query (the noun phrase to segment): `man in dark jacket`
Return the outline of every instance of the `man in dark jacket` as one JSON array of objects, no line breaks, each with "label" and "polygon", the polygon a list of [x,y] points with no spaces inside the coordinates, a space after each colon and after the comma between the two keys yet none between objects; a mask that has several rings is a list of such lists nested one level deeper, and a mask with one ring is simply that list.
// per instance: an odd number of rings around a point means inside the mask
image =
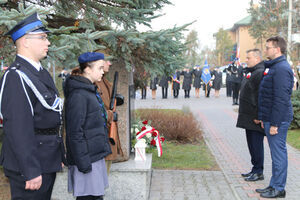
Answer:
[{"label": "man in dark jacket", "polygon": [[232,90],[233,104],[231,105],[238,105],[238,101],[240,86],[242,78],[243,77],[242,72],[243,68],[238,63],[236,59],[232,64],[229,65],[228,70],[229,70],[231,74]]},{"label": "man in dark jacket", "polygon": [[259,106],[258,119],[261,120],[261,124],[265,131],[268,140],[271,153],[272,163],[272,176],[268,187],[263,189],[256,189],[257,193],[261,193],[261,197],[268,198],[274,198],[285,197],[286,193],[285,188],[287,176],[287,168],[288,164],[287,155],[286,140],[288,128],[293,117],[293,113],[291,101],[291,97],[293,85],[293,73],[289,64],[287,61],[285,56],[287,45],[285,41],[282,37],[276,36],[268,39],[266,45],[266,55],[269,60],[264,62],[266,69],[260,85],[258,103]]},{"label": "man in dark jacket", "polygon": [[164,74],[161,78],[159,85],[160,86],[162,87],[162,97],[163,99],[167,99],[168,93],[168,84],[171,78],[172,77],[169,77],[165,75]]},{"label": "man in dark jacket", "polygon": [[1,82],[0,102],[3,104],[0,106],[3,117],[4,135],[3,144],[0,159],[0,165],[3,166],[5,175],[9,178],[11,193],[11,199],[21,199],[26,200],[37,199],[50,200],[53,186],[56,176],[56,172],[61,170],[62,166],[62,158],[61,137],[59,137],[59,127],[61,123],[62,100],[58,96],[58,92],[52,79],[48,71],[41,66],[40,60],[46,57],[50,43],[47,38],[47,32],[49,32],[43,25],[36,12],[20,22],[12,29],[7,34],[11,35],[17,49],[17,56],[15,61],[5,73]]},{"label": "man in dark jacket", "polygon": [[246,181],[255,181],[264,179],[263,173],[264,155],[264,147],[263,143],[264,135],[264,130],[262,129],[258,120],[258,93],[259,85],[263,76],[264,66],[261,53],[259,49],[251,49],[247,51],[246,62],[248,67],[244,69],[244,76],[241,84],[240,95],[240,100],[239,113],[236,127],[244,128],[246,132],[247,143],[251,158],[251,162],[253,166],[251,171],[248,173],[242,174]]}]

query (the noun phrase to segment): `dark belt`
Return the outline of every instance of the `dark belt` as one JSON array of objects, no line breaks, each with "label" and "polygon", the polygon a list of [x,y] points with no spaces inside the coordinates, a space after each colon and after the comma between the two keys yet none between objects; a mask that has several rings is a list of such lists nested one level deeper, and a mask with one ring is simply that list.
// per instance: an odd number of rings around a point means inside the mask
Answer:
[{"label": "dark belt", "polygon": [[35,128],[35,134],[42,135],[57,135],[59,132],[59,127],[54,128],[40,129]]}]

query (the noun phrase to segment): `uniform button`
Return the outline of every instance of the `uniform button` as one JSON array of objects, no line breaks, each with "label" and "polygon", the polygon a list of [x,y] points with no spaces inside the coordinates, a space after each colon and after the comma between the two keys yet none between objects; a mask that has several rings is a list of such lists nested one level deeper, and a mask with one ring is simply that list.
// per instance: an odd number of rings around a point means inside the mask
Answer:
[{"label": "uniform button", "polygon": [[49,95],[45,95],[45,98],[49,97],[47,96]]},{"label": "uniform button", "polygon": [[42,145],[44,143],[41,142],[38,144]]}]

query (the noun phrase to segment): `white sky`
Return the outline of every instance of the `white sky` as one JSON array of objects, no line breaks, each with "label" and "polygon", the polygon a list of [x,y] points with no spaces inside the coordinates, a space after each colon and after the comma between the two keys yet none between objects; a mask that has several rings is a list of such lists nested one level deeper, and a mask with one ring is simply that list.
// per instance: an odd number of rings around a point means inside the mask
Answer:
[{"label": "white sky", "polygon": [[[214,48],[215,46],[213,34],[217,32],[219,28],[227,29],[232,27],[234,23],[235,23],[242,19],[248,15],[247,10],[249,7],[250,0],[170,0],[174,5],[165,6],[161,12],[165,15],[153,20],[151,24],[153,30],[158,30],[162,29],[173,28],[174,25],[179,26],[189,23],[195,20],[198,21],[188,27],[191,30],[195,29],[198,33],[198,38],[199,38],[201,47],[207,46],[210,48]],[[144,27],[140,27],[139,30],[144,31],[148,29]],[[187,35],[188,31],[184,34]]]}]

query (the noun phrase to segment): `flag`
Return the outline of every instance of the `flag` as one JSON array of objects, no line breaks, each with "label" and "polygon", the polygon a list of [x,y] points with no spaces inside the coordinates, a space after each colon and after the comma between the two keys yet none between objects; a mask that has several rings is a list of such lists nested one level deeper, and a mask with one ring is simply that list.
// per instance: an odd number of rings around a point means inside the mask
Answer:
[{"label": "flag", "polygon": [[240,47],[238,46],[236,53],[236,59],[235,59],[237,62],[237,66],[241,65],[240,64]]},{"label": "flag", "polygon": [[177,75],[178,74],[174,73],[172,75],[172,79],[175,83],[176,82],[180,84],[180,82],[181,81],[177,80]]},{"label": "flag", "polygon": [[211,75],[209,69],[209,65],[207,64],[207,60],[205,60],[205,62],[204,66],[202,70],[202,73],[201,78],[203,82],[207,85],[209,82],[211,78]]}]

